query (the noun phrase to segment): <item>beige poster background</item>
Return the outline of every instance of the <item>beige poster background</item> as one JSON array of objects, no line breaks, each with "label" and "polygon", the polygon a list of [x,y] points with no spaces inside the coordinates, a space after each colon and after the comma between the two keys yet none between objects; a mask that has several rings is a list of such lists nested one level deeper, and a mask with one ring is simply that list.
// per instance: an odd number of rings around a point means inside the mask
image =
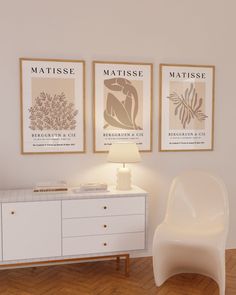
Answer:
[{"label": "beige poster background", "polygon": [[[132,86],[136,89],[137,93],[138,107],[137,114],[135,119],[135,123],[137,127],[136,129],[140,129],[139,130],[143,129],[143,81],[139,80],[128,80],[130,81]],[[109,90],[104,84],[104,111],[108,110],[107,109],[107,103],[108,95],[109,93],[116,97],[123,106],[128,95],[124,93],[124,89],[119,91]],[[133,130],[129,128],[127,128],[117,127],[108,123],[104,117],[104,128],[108,130],[117,130],[126,129]],[[135,105],[134,100],[133,98],[132,100],[131,117],[132,117]],[[113,118],[118,122],[122,123],[117,117],[113,111]],[[123,111],[123,114],[120,114],[121,117],[127,116],[127,112]],[[119,111],[118,110],[114,105],[115,111]],[[123,123],[125,126],[124,121],[125,123],[125,119],[124,117]]]},{"label": "beige poster background", "polygon": [[74,101],[75,97],[74,88],[74,79],[64,78],[31,78],[32,92],[32,103],[39,96],[41,92],[43,92],[48,93],[52,95],[64,93],[67,99],[67,100]]},{"label": "beige poster background", "polygon": [[186,123],[185,129],[181,121],[181,114],[183,117],[183,111],[187,112],[188,107],[191,107],[192,93],[191,91],[190,97],[186,97],[186,89],[190,90],[191,84],[193,84],[193,90],[195,87],[195,92],[197,95],[196,103],[196,107],[197,107],[200,99],[202,98],[202,104],[200,110],[207,116],[209,115],[205,113],[205,89],[206,87],[205,82],[196,82],[174,81],[170,81],[170,91],[169,95],[175,93],[176,93],[178,97],[182,100],[184,99],[185,109],[184,111],[184,106],[181,113],[181,106],[176,110],[178,103],[174,104],[173,100],[169,100],[169,128],[175,130],[205,129],[205,120],[199,120],[195,117],[190,119],[190,123]]}]

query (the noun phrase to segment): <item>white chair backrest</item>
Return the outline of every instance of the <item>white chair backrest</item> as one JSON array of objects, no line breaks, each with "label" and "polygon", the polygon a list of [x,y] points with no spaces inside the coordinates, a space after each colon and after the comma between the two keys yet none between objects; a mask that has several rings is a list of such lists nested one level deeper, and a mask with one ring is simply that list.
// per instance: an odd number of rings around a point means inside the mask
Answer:
[{"label": "white chair backrest", "polygon": [[228,199],[226,187],[222,181],[216,177],[208,173],[200,171],[188,171],[176,177],[173,181],[170,190],[165,221],[174,225],[183,227],[196,226],[203,226],[210,225],[218,227],[224,227],[226,232],[228,228],[229,209],[228,208]]}]

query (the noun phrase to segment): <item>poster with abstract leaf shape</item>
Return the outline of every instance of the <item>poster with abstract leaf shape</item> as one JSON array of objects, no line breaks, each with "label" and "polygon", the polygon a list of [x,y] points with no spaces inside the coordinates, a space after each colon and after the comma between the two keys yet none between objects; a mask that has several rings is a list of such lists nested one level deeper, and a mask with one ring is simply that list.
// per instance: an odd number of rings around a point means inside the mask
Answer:
[{"label": "poster with abstract leaf shape", "polygon": [[35,153],[75,153],[84,152],[85,148],[84,135],[84,61],[60,60],[30,59],[20,58],[21,78],[21,113],[22,135],[22,154]]},{"label": "poster with abstract leaf shape", "polygon": [[160,69],[160,151],[185,151],[213,150],[213,127],[214,105],[214,66],[179,65],[161,64]]},{"label": "poster with abstract leaf shape", "polygon": [[111,62],[102,62],[96,61],[93,63],[94,69],[94,152],[104,152],[108,151],[111,144],[115,142],[121,142],[128,141],[135,142],[138,146],[140,151],[152,151],[152,133],[151,135],[152,125],[152,64],[145,63],[139,64],[133,63]]}]

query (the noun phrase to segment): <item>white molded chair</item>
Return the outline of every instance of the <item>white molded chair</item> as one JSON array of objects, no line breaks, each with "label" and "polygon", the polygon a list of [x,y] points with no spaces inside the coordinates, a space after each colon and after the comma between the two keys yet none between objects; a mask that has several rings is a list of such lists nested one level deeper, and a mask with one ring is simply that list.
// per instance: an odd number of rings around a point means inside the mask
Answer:
[{"label": "white molded chair", "polygon": [[216,281],[219,285],[220,295],[225,295],[225,247],[228,230],[228,223],[229,215],[227,191],[223,182],[213,175],[200,171],[189,171],[176,177],[173,181],[170,189],[165,219],[156,229],[153,242],[153,267],[156,286],[160,286],[170,277],[176,274],[183,273],[199,273],[210,277]]}]

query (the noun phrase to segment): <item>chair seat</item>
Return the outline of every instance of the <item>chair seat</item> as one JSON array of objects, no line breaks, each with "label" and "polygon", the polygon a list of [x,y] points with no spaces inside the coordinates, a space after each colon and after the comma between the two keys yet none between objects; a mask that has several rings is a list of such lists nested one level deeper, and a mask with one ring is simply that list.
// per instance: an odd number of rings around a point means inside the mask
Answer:
[{"label": "chair seat", "polygon": [[208,243],[210,245],[214,245],[223,246],[225,239],[224,234],[224,228],[221,226],[209,227],[197,226],[191,226],[179,227],[166,223],[162,223],[157,229],[159,238],[161,236],[161,243],[166,241],[178,244],[184,244],[195,245],[195,246]]}]

